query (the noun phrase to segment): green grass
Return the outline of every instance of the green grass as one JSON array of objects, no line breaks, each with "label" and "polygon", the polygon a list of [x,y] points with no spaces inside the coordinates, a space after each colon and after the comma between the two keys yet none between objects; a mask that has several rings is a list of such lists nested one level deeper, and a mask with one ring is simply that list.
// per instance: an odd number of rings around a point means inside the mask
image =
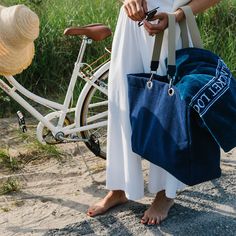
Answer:
[{"label": "green grass", "polygon": [[[99,22],[109,25],[114,31],[120,5],[119,1],[115,0],[1,0],[1,3],[7,6],[21,3],[27,5],[39,15],[40,21],[40,37],[35,41],[36,50],[36,54],[31,66],[20,75],[16,76],[17,80],[27,87],[27,88],[36,93],[48,97],[54,97],[61,98],[65,92],[65,88],[67,87],[73,66],[81,41],[78,37],[72,37],[64,36],[63,32],[66,27],[78,25],[84,25]],[[236,42],[235,38],[236,34],[236,0],[223,0],[219,5],[198,16],[197,20],[199,24],[205,48],[210,50],[221,56],[235,76],[236,74]],[[20,106],[15,102],[13,102],[0,90],[0,116],[9,116],[12,112],[16,112]],[[91,61],[104,52],[104,46],[110,46],[113,38],[111,37],[103,42],[98,42],[89,47],[86,53],[86,60]],[[77,95],[82,87],[79,82],[77,88]]]},{"label": "green grass", "polygon": [[226,0],[221,2],[217,7],[210,9],[205,13],[200,15],[197,19],[201,34],[204,44],[205,48],[211,50],[222,58],[231,70],[236,78],[236,0]]},{"label": "green grass", "polygon": [[[21,186],[20,185],[19,181],[15,178],[11,177],[13,178],[10,178],[4,183],[0,185],[0,195],[11,194],[9,193],[17,192],[19,191]],[[8,211],[7,208],[5,210],[3,209],[5,211]]]},{"label": "green grass", "polygon": [[0,169],[2,168],[6,168],[12,171],[15,171],[20,169],[20,161],[15,158],[16,157],[12,157],[8,154],[7,150],[1,149],[0,150],[0,164],[1,168]]},{"label": "green grass", "polygon": [[[118,6],[115,0],[111,0],[107,1],[103,0],[91,0],[93,1],[81,0],[77,1],[73,0],[52,0],[48,1],[44,0],[40,1],[24,0],[3,0],[9,5],[21,3],[31,7],[38,15],[40,19],[40,35],[36,42],[36,55],[30,68],[17,77],[21,81],[25,84],[28,84],[30,88],[34,93],[36,89],[46,94],[57,89],[59,92],[64,89],[65,85],[68,83],[74,62],[76,58],[81,41],[82,40],[78,37],[63,36],[64,29],[71,26],[84,25],[97,22],[105,23],[114,29],[117,14]],[[86,54],[87,56],[87,61],[97,57],[97,55],[103,53],[104,45],[111,45],[111,38],[103,42],[94,44],[93,46],[89,48]],[[113,9],[113,15],[110,9]]]},{"label": "green grass", "polygon": [[61,161],[63,156],[66,155],[55,145],[46,145],[42,144],[36,140],[35,139],[34,132],[33,134],[28,132],[26,133],[19,132],[19,139],[20,141],[25,143],[25,148],[27,149],[27,153],[21,154],[19,155],[18,159],[22,160],[22,165],[27,165],[25,164],[35,162],[37,163],[46,161],[44,160],[46,159],[53,158],[59,161]]},{"label": "green grass", "polygon": [[[120,4],[115,0],[44,0],[40,1],[32,0],[2,0],[4,5],[9,6],[15,4],[24,4],[28,6],[37,13],[40,19],[40,37],[35,41],[36,53],[35,57],[31,66],[21,74],[16,76],[17,79],[30,90],[38,94],[48,97],[51,95],[58,97],[65,93],[65,89],[68,84],[81,41],[79,37],[64,36],[63,33],[65,28],[72,26],[84,25],[94,23],[103,23],[109,25],[114,31],[117,16]],[[102,42],[96,42],[87,49],[85,60],[90,62],[99,55],[103,54],[105,46],[110,46],[112,41],[111,37]],[[15,112],[19,109],[19,105],[6,98],[2,91],[0,91],[0,116],[8,117],[11,112]],[[76,88],[78,92],[82,89],[78,82],[78,87]]]},{"label": "green grass", "polygon": [[[62,151],[55,145],[44,145],[35,140],[35,133],[27,132],[29,133],[23,133],[19,132],[17,139],[17,144],[14,148],[18,152],[13,154],[12,154],[8,148],[0,148],[0,172],[9,173],[15,173],[19,170],[23,169],[29,163],[33,165],[43,163],[49,159],[54,159],[59,162],[63,161],[63,157],[67,154]],[[23,142],[25,144],[21,146]]]},{"label": "green grass", "polygon": [[41,158],[45,157],[50,158],[54,158],[61,161],[63,153],[59,151],[59,149],[54,145],[44,145],[38,142],[39,141],[35,141],[28,146],[29,150],[31,150],[31,156],[33,156],[32,154],[34,153],[36,161],[37,160],[39,160]]}]

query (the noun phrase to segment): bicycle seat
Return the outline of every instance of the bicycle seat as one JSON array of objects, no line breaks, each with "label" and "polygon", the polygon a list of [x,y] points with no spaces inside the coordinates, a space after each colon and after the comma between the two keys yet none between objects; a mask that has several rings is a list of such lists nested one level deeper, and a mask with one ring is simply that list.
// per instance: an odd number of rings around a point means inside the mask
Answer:
[{"label": "bicycle seat", "polygon": [[70,35],[74,36],[79,35],[84,35],[91,39],[95,41],[100,41],[110,36],[111,36],[112,32],[110,28],[107,26],[103,24],[99,23],[94,23],[96,24],[84,25],[86,26],[70,27],[65,29],[64,34],[65,35]]}]

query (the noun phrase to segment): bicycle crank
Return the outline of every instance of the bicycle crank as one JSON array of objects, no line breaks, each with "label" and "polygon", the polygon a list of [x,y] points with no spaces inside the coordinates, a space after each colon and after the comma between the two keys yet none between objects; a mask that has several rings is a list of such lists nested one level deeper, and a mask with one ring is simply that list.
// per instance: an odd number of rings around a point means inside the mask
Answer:
[{"label": "bicycle crank", "polygon": [[97,156],[99,156],[101,152],[100,143],[96,136],[93,134],[91,134],[88,141],[87,141],[90,145],[90,150]]},{"label": "bicycle crank", "polygon": [[65,136],[63,132],[58,132],[55,136],[55,140],[56,140],[60,143],[65,143],[76,142],[80,142],[80,141],[84,142],[88,142],[90,140],[86,139],[80,138],[76,135],[72,134],[73,135],[69,135],[65,137]]},{"label": "bicycle crank", "polygon": [[68,137],[64,137],[64,133],[62,132],[60,132],[55,135],[55,139],[62,143],[77,142],[88,142],[90,146],[90,150],[97,156],[99,155],[101,151],[100,144],[99,140],[97,138],[94,134],[90,135],[89,139],[86,139],[80,138],[76,135],[72,135]]}]

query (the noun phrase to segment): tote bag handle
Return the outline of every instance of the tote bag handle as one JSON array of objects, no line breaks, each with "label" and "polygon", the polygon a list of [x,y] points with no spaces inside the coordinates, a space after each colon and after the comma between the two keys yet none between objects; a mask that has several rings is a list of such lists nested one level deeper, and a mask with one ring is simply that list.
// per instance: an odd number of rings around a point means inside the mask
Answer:
[{"label": "tote bag handle", "polygon": [[[186,48],[190,46],[189,43],[188,33],[187,26],[188,26],[189,31],[193,44],[193,46],[199,48],[203,48],[203,44],[201,39],[199,30],[194,16],[190,6],[183,6],[185,7],[180,7],[183,11],[185,15],[185,19],[180,22],[179,24],[180,26],[182,42],[183,48]],[[175,56],[176,48],[175,42],[176,32],[176,28],[175,15],[172,13],[168,13],[168,57],[167,64],[168,66],[167,75],[171,77],[174,77],[176,70],[176,54]],[[161,50],[163,39],[164,32],[161,32],[161,33],[155,36],[155,40],[153,52],[151,65],[150,67],[152,72],[154,72],[158,69]]]},{"label": "tote bag handle", "polygon": [[[175,24],[175,18],[174,14],[168,14],[168,65],[172,66],[175,65],[175,29],[176,31]],[[151,64],[150,68],[152,73],[156,72],[159,66],[160,55],[161,51],[164,33],[163,30],[162,32],[155,36],[155,39],[153,51]],[[176,72],[172,73],[174,75],[175,73]]]},{"label": "tote bag handle", "polygon": [[203,45],[198,26],[196,22],[195,17],[190,6],[184,6],[179,8],[182,9],[185,15],[185,19],[183,20],[179,23],[181,31],[181,36],[182,40],[183,48],[185,48],[189,47],[188,33],[187,26],[188,26],[189,31],[193,44],[194,47],[199,48],[203,48]]}]

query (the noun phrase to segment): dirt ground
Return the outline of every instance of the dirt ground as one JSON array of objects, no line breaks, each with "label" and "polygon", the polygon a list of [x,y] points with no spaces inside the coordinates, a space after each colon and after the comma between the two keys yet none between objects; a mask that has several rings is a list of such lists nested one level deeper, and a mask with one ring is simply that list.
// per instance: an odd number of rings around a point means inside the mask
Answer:
[{"label": "dirt ground", "polygon": [[[66,144],[59,147],[64,153],[62,158],[44,158],[40,160],[29,161],[22,169],[12,172],[3,170],[0,174],[0,185],[10,178],[16,178],[20,186],[19,190],[5,195],[0,195],[0,236],[25,236],[32,235],[36,236],[43,235],[47,236],[56,235],[150,235],[235,235],[236,229],[236,149],[228,153],[222,153],[222,177],[193,187],[188,187],[177,195],[176,203],[170,212],[169,217],[159,226],[145,226],[140,223],[140,219],[144,211],[152,201],[153,195],[146,191],[146,197],[137,202],[130,201],[123,206],[119,206],[109,211],[106,215],[93,218],[86,216],[85,212],[90,205],[106,194],[105,183],[105,161],[96,157],[87,150],[83,144]],[[0,148],[7,148],[12,156],[25,153],[26,141],[22,141],[17,131],[17,122],[13,119],[2,119],[0,123]],[[143,167],[145,180],[147,181],[148,165],[144,160]],[[33,123],[30,129],[34,129]]]}]

